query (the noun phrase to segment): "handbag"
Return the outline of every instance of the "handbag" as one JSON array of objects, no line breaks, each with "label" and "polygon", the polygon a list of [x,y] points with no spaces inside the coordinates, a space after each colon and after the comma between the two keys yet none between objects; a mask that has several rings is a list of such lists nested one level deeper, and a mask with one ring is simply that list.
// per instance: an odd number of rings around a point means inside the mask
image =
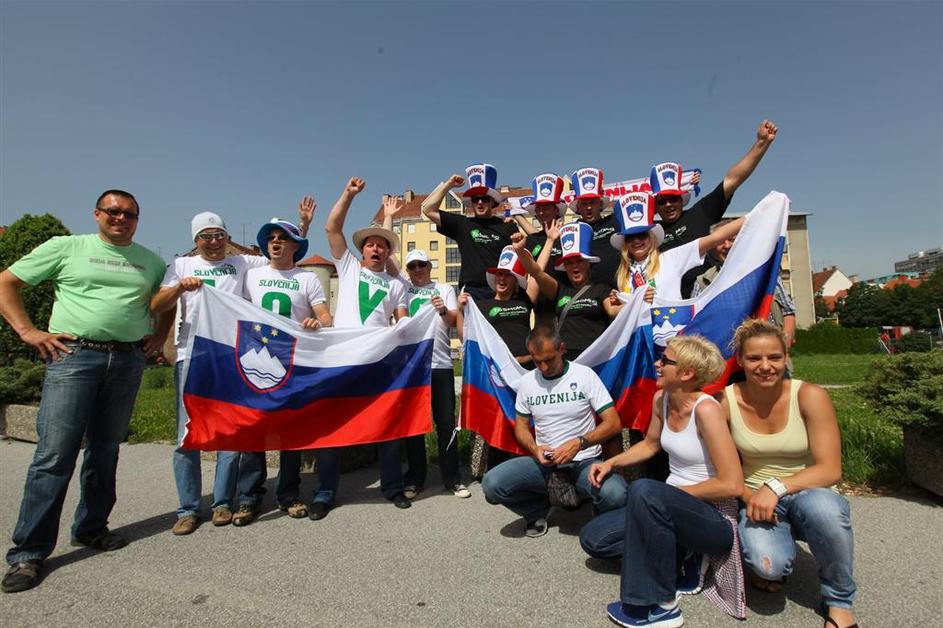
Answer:
[{"label": "handbag", "polygon": [[547,480],[547,488],[549,503],[553,506],[558,506],[567,509],[572,509],[577,508],[580,504],[580,498],[577,492],[575,484],[571,479],[570,474],[565,470],[556,469],[551,472]]}]

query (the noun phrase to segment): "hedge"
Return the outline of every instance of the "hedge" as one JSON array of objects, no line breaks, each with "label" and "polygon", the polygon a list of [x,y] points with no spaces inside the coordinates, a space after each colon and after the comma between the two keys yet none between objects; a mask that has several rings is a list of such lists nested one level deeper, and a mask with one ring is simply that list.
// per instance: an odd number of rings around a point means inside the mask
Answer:
[{"label": "hedge", "polygon": [[862,354],[877,353],[882,351],[879,341],[880,330],[876,328],[844,328],[828,323],[821,323],[804,330],[796,330],[796,341],[790,352],[797,355],[832,354]]}]

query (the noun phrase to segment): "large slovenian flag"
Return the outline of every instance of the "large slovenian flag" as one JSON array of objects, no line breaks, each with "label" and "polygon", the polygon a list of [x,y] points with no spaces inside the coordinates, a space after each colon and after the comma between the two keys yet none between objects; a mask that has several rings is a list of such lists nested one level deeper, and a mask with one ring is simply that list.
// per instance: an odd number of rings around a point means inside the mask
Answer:
[{"label": "large slovenian flag", "polygon": [[[513,432],[516,393],[521,377],[527,372],[514,358],[503,341],[470,299],[465,308],[463,378],[461,415],[463,428],[475,431],[490,445],[509,452],[527,454],[519,446]],[[655,390],[655,376],[651,326],[648,304],[643,301],[643,291],[638,291],[633,296],[621,295],[626,305],[603,334],[574,361],[594,369],[612,396],[616,408],[625,427],[645,431],[650,419],[652,397]]]},{"label": "large slovenian flag", "polygon": [[769,315],[785,245],[790,202],[786,194],[771,192],[754,207],[737,237],[720,272],[711,285],[696,297],[682,301],[663,301],[656,298],[652,308],[652,321],[656,351],[676,334],[699,334],[716,344],[727,362],[725,372],[717,382],[704,389],[711,393],[719,391],[738,368],[731,343],[736,328],[745,320],[752,317],[766,319]]},{"label": "large slovenian flag", "polygon": [[190,449],[252,451],[320,448],[386,441],[427,432],[431,427],[431,356],[437,320],[433,307],[421,308],[414,317],[402,319],[392,328],[346,328],[309,331],[290,319],[265,311],[237,296],[203,286],[195,300],[196,319],[190,336],[188,358],[183,365],[183,397],[189,419],[182,445]]}]

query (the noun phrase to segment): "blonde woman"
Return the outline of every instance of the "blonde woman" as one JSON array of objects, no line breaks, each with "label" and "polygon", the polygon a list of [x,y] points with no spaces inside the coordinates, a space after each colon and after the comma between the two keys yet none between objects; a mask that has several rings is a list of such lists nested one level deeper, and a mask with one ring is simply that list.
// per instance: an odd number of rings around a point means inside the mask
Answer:
[{"label": "blonde woman", "polygon": [[785,377],[787,346],[781,330],[764,320],[750,319],[739,326],[734,337],[737,360],[744,371],[745,381],[726,387],[723,401],[733,438],[742,459],[745,476],[739,527],[745,563],[753,573],[753,585],[771,593],[779,590],[785,577],[791,572],[796,553],[795,540],[806,540],[818,564],[825,625],[837,628],[856,626],[852,605],[857,591],[853,576],[853,538],[848,501],[832,489],[842,476],[841,438],[834,407],[823,387]]},{"label": "blonde woman", "polygon": [[593,556],[609,558],[622,557],[620,600],[607,606],[609,618],[621,626],[682,626],[683,620],[676,593],[694,593],[700,590],[701,565],[708,562],[697,556],[693,568],[686,570],[694,575],[694,582],[682,582],[678,571],[685,557],[678,550],[715,557],[715,568],[726,572],[716,582],[732,582],[733,586],[709,586],[707,594],[729,614],[745,617],[742,574],[736,540],[736,498],[743,493],[742,469],[720,404],[701,389],[722,374],[724,363],[717,346],[698,336],[679,336],[670,340],[662,357],[656,363],[660,392],[655,395],[652,420],[645,438],[622,454],[591,467],[590,480],[595,487],[616,468],[638,464],[665,450],[668,454],[671,473],[665,483],[647,479],[635,480],[628,488],[625,508],[601,514],[584,527],[579,538],[584,549]]}]

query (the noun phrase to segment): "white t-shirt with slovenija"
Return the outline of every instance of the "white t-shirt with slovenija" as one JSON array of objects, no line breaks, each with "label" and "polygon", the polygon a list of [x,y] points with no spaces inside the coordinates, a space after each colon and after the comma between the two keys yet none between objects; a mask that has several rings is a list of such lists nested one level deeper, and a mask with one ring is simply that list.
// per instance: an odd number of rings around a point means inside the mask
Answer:
[{"label": "white t-shirt with slovenija", "polygon": [[298,268],[287,270],[279,270],[267,266],[247,270],[243,296],[261,308],[300,322],[312,315],[312,307],[326,302],[324,291],[318,278],[314,273]]},{"label": "white t-shirt with slovenija", "polygon": [[[518,414],[532,418],[534,424],[536,444],[554,448],[569,440],[584,435],[596,428],[596,416],[614,404],[611,396],[595,372],[587,366],[566,361],[562,375],[550,379],[546,378],[537,370],[531,371],[522,377],[517,391],[516,410]],[[581,451],[573,458],[577,461],[599,456],[602,448],[597,445]]]},{"label": "white t-shirt with slovenija", "polygon": [[388,327],[396,308],[406,308],[405,285],[400,278],[385,272],[375,272],[363,267],[359,260],[348,250],[339,258],[333,258],[338,274],[338,299],[334,319],[335,327]]},{"label": "white t-shirt with slovenija", "polygon": [[[664,300],[681,300],[681,284],[682,276],[689,270],[704,263],[704,257],[699,251],[699,242],[695,240],[666,251],[659,253],[659,269],[654,277],[647,277],[648,283],[654,280],[655,297]],[[647,283],[640,288],[646,289]]]},{"label": "white t-shirt with slovenija", "polygon": [[[419,308],[429,303],[436,294],[442,298],[448,310],[457,310],[457,300],[453,286],[435,281],[420,287],[415,286],[406,280],[406,287],[407,309],[409,316],[415,315]],[[432,369],[453,369],[451,357],[448,329],[444,319],[440,317],[437,328],[432,357]]]},{"label": "white t-shirt with slovenija", "polygon": [[[241,295],[245,273],[249,269],[268,265],[269,260],[263,256],[249,255],[228,256],[220,261],[209,261],[200,256],[178,257],[168,266],[160,288],[177,286],[183,277],[198,277],[206,284],[226,292]],[[177,362],[185,360],[187,343],[194,316],[192,302],[198,291],[189,291],[183,293],[179,299],[177,316],[180,323],[177,335]]]}]

